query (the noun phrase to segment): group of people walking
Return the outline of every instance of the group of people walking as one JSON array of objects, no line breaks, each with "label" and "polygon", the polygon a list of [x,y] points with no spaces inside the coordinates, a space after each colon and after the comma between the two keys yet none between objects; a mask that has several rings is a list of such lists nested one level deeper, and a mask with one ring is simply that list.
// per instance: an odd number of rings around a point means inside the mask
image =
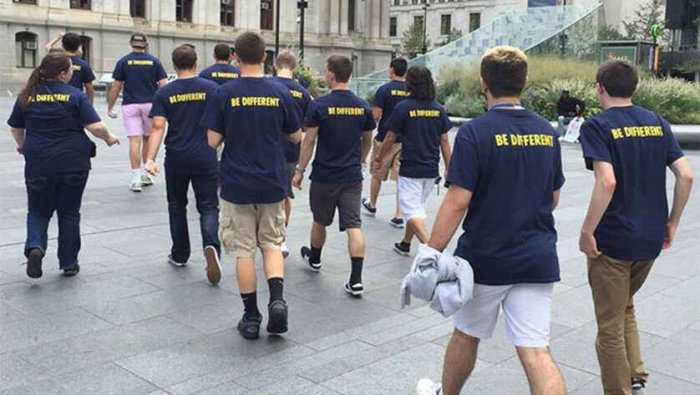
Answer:
[{"label": "group of people walking", "polygon": [[[481,61],[481,85],[489,110],[460,127],[452,146],[447,133],[453,127],[444,108],[435,100],[435,84],[429,69],[395,58],[390,65],[390,82],[378,89],[373,108],[348,88],[354,65],[347,56],[329,56],[324,77],[331,91],[315,100],[294,78],[298,60],[287,51],[274,58],[275,78],[264,77],[265,43],[261,35],[247,31],[235,39],[235,52],[222,43],[214,49],[215,64],[198,73],[196,48],[186,43],[172,50],[172,63],[178,78],[169,83],[161,61],[147,53],[148,39],[142,32],[131,35],[132,52],[117,62],[108,99],[108,115],[116,118],[115,101],[123,89],[122,115],[129,146],[132,191],[141,191],[161,169],[157,159],[161,144],[165,143],[165,177],[172,244],[168,262],[174,266],[186,266],[191,254],[186,212],[189,184],[194,190],[209,283],[221,281],[221,250],[235,258],[236,278],[245,310],[237,326],[244,339],[258,339],[264,317],[258,306],[255,255],[260,249],[269,290],[266,331],[272,335],[288,332],[288,305],[284,298],[284,258],[290,253],[285,242],[294,188],[301,189],[309,166],[309,203],[313,216],[309,242],[300,249],[302,259],[314,273],[322,270],[322,251],[337,211],[339,230],[347,233],[350,271],[344,290],[354,298],[365,293],[362,278],[366,241],[362,231],[362,214],[375,216],[380,185],[391,176],[397,181],[397,206],[390,224],[405,228],[404,237],[392,246],[398,254],[409,256],[413,237],[437,252],[445,250],[461,222],[463,231],[454,254],[468,261],[474,272],[473,296],[454,316],[455,331],[447,348],[441,384],[425,379],[418,382],[417,393],[458,395],[474,368],[479,342],[492,336],[500,310],[504,311],[507,334],[523,365],[533,394],[565,394],[566,385],[548,349],[553,285],[560,279],[553,212],[565,182],[559,142],[550,122],[522,106],[519,98],[527,83],[528,57],[516,47],[497,47],[486,52]],[[598,329],[596,345],[605,394],[639,394],[648,379],[640,354],[633,300],[662,249],[671,247],[694,177],[668,123],[656,114],[631,104],[638,80],[635,68],[625,61],[611,61],[602,65],[595,80],[598,98],[605,111],[583,123],[580,138],[586,165],[596,175],[590,205],[581,229],[580,248],[586,255]],[[89,67],[81,64],[70,33],[62,36],[64,52],[47,54],[20,94],[8,122],[19,153],[24,155],[28,204],[26,252],[28,277],[40,278],[47,247],[47,226],[55,211],[59,222],[58,253],[60,266],[67,277],[79,273],[80,206],[95,148],[83,129],[112,146],[120,142],[104,125],[91,104]],[[424,205],[440,177],[440,156],[444,161],[449,188],[429,232]],[[670,215],[665,187],[667,166],[677,178]],[[370,196],[363,198],[363,166],[370,157],[371,180]]]}]

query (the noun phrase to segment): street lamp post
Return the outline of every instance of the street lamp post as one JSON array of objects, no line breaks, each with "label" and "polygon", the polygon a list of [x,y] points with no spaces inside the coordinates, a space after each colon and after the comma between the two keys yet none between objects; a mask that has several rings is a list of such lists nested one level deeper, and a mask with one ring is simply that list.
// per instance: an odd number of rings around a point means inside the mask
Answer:
[{"label": "street lamp post", "polygon": [[427,13],[429,5],[428,0],[424,0],[423,7],[424,12],[423,25],[423,41],[422,54],[425,55],[427,51]]},{"label": "street lamp post", "polygon": [[279,54],[280,36],[280,13],[281,15],[280,2],[282,0],[277,0],[276,3],[276,12],[275,33],[275,53],[274,57],[276,58]]},{"label": "street lamp post", "polygon": [[300,41],[299,46],[299,59],[302,60],[304,59],[304,44],[305,14],[305,10],[308,6],[308,0],[298,0],[297,3],[297,7],[300,11],[300,33],[299,37]]},{"label": "street lamp post", "polygon": [[[563,59],[566,55],[566,48],[568,37],[565,31],[562,31],[562,32],[559,37],[560,43],[560,55]],[[567,0],[563,0],[563,6],[566,7],[567,5]],[[565,7],[564,9],[565,14],[567,11]]]}]

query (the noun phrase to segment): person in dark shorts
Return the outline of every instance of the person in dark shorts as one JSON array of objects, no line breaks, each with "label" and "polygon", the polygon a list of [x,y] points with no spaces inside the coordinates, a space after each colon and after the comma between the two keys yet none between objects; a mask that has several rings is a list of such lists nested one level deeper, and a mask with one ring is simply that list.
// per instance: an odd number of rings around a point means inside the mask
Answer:
[{"label": "person in dark shorts", "polygon": [[267,333],[280,334],[288,331],[288,306],[283,297],[284,275],[284,260],[281,249],[286,237],[284,210],[284,200],[288,192],[288,177],[283,142],[285,138],[297,142],[301,140],[301,123],[294,108],[295,104],[289,90],[265,77],[263,65],[266,56],[264,39],[258,34],[246,32],[236,38],[236,56],[241,67],[241,76],[219,87],[208,101],[201,123],[208,128],[209,145],[214,149],[224,143],[220,167],[221,187],[221,208],[219,236],[223,249],[236,258],[236,278],[244,307],[244,314],[238,324],[238,330],[245,339],[258,339],[262,317],[257,305],[257,277],[255,267],[255,256],[258,250],[262,250],[264,270],[269,288]]},{"label": "person in dark shorts", "polygon": [[53,47],[60,41],[63,49],[66,54],[70,56],[73,66],[73,75],[68,84],[80,90],[84,90],[91,104],[94,100],[94,88],[92,83],[96,78],[90,66],[82,57],[82,44],[81,37],[74,33],[61,33],[53,40],[45,46],[46,53],[50,53]]},{"label": "person in dark shorts", "polygon": [[339,229],[347,232],[352,268],[350,278],[343,288],[347,293],[354,296],[360,296],[364,291],[361,276],[365,253],[365,240],[361,228],[362,167],[370,148],[373,130],[376,126],[369,105],[350,90],[348,84],[353,68],[352,63],[348,57],[335,55],[327,60],[326,80],[331,90],[328,94],[310,103],[307,112],[305,121],[306,135],[303,142],[297,171],[293,181],[294,186],[300,189],[305,171],[316,145],[318,145],[311,174],[310,203],[313,218],[310,247],[303,246],[301,250],[302,259],[316,272],[321,269],[321,251],[326,239],[326,228],[332,224],[336,209],[339,215]]},{"label": "person in dark shorts", "polygon": [[[156,92],[150,114],[152,118],[152,129],[147,152],[146,170],[153,175],[158,174],[160,170],[155,161],[160,146],[165,135],[166,155],[164,164],[170,228],[172,246],[168,261],[171,265],[178,267],[186,266],[191,252],[187,215],[188,192],[190,183],[193,189],[199,214],[204,256],[207,262],[206,273],[211,284],[218,284],[221,278],[220,253],[220,245],[218,237],[218,217],[219,213],[218,188],[218,164],[215,150],[208,145],[207,131],[199,122],[207,100],[219,86],[215,83],[196,76],[197,55],[194,47],[184,43],[172,52],[172,59],[178,78]],[[165,132],[166,121],[168,125],[167,136]]]},{"label": "person in dark shorts", "polygon": [[[604,111],[583,123],[580,133],[580,140],[587,169],[594,171],[595,181],[588,211],[580,232],[579,248],[587,256],[589,284],[591,288],[598,330],[595,345],[600,366],[604,395],[642,395],[649,375],[642,361],[638,329],[634,307],[634,296],[644,283],[656,259],[662,250],[670,248],[690,194],[693,178],[692,171],[672,132],[668,122],[655,113],[633,104],[632,99],[638,85],[638,76],[635,66],[626,61],[612,60],[600,66],[596,79],[596,90],[599,101]],[[675,177],[673,204],[670,215],[668,210],[666,176],[669,167]]]},{"label": "person in dark shorts", "polygon": [[[284,51],[277,56],[274,62],[274,67],[276,74],[273,80],[285,86],[289,91],[293,98],[296,105],[295,107],[299,119],[303,120],[309,103],[312,99],[307,89],[294,80],[294,75],[297,65],[297,60],[295,55],[288,51]],[[288,165],[289,177],[289,188],[288,195],[285,199],[285,211],[286,225],[288,225],[290,220],[292,206],[291,201],[294,197],[292,186],[292,181],[299,158],[300,150],[300,144],[285,140],[285,154]],[[283,246],[283,254],[286,258],[289,253],[286,243]]]},{"label": "person in dark shorts", "polygon": [[220,43],[215,46],[214,51],[214,55],[215,63],[212,65],[204,69],[199,73],[199,77],[207,79],[221,85],[233,79],[239,78],[240,70],[231,64],[233,53],[232,48],[226,44]]}]

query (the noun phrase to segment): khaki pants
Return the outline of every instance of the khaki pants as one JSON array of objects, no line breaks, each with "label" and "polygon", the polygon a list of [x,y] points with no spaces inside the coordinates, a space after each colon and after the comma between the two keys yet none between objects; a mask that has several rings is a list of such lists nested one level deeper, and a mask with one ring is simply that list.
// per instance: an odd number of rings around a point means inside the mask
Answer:
[{"label": "khaki pants", "polygon": [[598,329],[596,344],[596,349],[600,367],[604,391],[605,395],[632,395],[631,378],[646,380],[648,374],[641,359],[638,329],[635,316],[633,296],[642,286],[655,260],[634,262],[619,260],[602,255],[595,259],[588,259],[588,277],[592,292]]}]

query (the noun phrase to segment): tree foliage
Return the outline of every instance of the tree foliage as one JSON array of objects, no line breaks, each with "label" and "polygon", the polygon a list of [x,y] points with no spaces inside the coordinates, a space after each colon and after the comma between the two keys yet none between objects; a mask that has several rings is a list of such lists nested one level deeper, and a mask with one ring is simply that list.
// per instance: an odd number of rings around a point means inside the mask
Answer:
[{"label": "tree foliage", "polygon": [[[654,40],[650,33],[651,26],[656,25],[664,26],[664,18],[665,0],[648,0],[635,11],[635,14],[631,21],[622,21],[626,31],[628,39],[641,40]],[[662,39],[666,36],[666,32],[659,38]]]},{"label": "tree foliage", "polygon": [[448,35],[439,45],[442,46],[446,45],[460,38],[464,35],[461,30],[454,28],[453,27],[451,31]]},{"label": "tree foliage", "polygon": [[[418,23],[413,23],[407,30],[403,32],[402,49],[403,55],[411,59],[422,53],[424,44],[424,29],[422,24]],[[430,45],[429,40],[425,37],[425,45],[428,49]]]}]

